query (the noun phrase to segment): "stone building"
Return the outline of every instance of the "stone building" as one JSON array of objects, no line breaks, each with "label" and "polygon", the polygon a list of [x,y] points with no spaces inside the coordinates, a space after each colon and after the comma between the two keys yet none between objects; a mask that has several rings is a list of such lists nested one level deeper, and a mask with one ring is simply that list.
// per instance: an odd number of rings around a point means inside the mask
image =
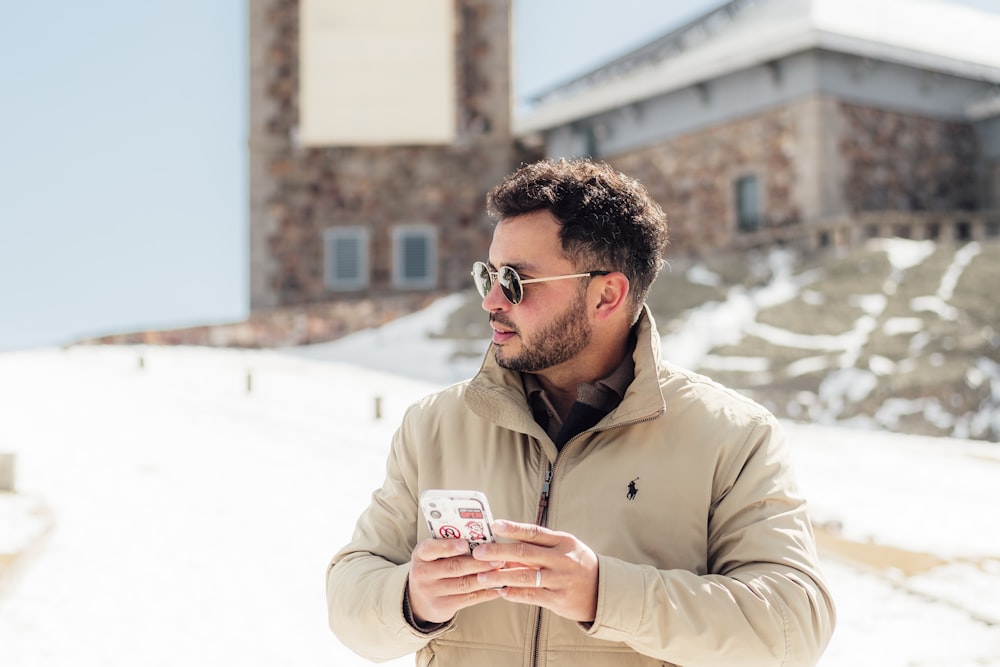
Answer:
[{"label": "stone building", "polygon": [[467,287],[470,264],[488,246],[492,226],[485,214],[485,194],[514,165],[514,143],[511,132],[510,0],[423,0],[403,3],[390,0],[249,0],[250,301],[252,313],[323,302],[376,300],[380,304],[406,301],[407,297]]},{"label": "stone building", "polygon": [[266,323],[225,337],[267,344],[327,340],[362,326],[371,326],[422,304],[437,294],[468,288],[468,268],[487,248],[492,227],[484,212],[484,196],[516,163],[539,156],[593,156],[639,178],[666,210],[671,222],[672,254],[701,254],[788,242],[811,248],[854,243],[868,236],[892,234],[917,238],[973,238],[1000,233],[1000,16],[934,0],[732,0],[655,40],[547,92],[513,126],[511,89],[511,0],[365,0],[249,0],[250,323]]},{"label": "stone building", "polygon": [[693,254],[791,241],[811,247],[854,242],[866,236],[891,234],[921,238],[959,238],[1000,234],[1000,194],[1000,15],[930,0],[733,0],[647,44],[540,96],[517,130],[535,138],[549,156],[589,155],[605,160],[642,181],[670,216],[673,251]]}]

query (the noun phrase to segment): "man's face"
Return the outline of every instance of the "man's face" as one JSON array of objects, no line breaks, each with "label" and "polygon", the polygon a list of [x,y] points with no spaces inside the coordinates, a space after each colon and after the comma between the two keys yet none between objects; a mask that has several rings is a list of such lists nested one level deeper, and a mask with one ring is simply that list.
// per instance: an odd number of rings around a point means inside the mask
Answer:
[{"label": "man's face", "polygon": [[[592,332],[586,309],[586,277],[523,285],[524,297],[518,305],[512,305],[495,284],[483,300],[483,308],[489,312],[497,363],[502,367],[523,372],[537,372],[572,363],[590,343]],[[576,273],[576,269],[563,255],[558,237],[559,225],[548,211],[540,211],[501,221],[496,227],[489,255],[491,269],[509,265],[524,279],[539,278]]]}]

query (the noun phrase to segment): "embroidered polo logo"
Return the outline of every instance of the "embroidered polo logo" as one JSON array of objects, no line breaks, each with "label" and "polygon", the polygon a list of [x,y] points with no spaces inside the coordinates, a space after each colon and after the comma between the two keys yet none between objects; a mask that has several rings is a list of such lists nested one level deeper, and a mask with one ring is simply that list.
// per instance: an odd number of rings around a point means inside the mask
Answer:
[{"label": "embroidered polo logo", "polygon": [[640,478],[636,476],[636,478],[629,482],[628,484],[627,499],[630,501],[634,499],[638,493],[638,489],[636,485],[636,481]]}]

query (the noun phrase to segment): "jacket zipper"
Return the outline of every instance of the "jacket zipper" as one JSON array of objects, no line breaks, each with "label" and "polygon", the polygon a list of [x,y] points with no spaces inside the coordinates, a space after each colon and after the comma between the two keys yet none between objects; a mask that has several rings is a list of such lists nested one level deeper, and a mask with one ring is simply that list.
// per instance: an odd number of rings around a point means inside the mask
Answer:
[{"label": "jacket zipper", "polygon": [[551,485],[551,481],[553,476],[553,466],[549,462],[545,477],[543,482],[538,505],[538,510],[535,523],[540,526],[544,525],[546,517],[549,500],[549,493]]},{"label": "jacket zipper", "polygon": [[[553,477],[553,463],[547,463],[547,469],[543,482],[539,499],[538,510],[535,523],[540,526],[544,526],[547,519],[547,513],[551,484]],[[533,644],[531,664],[534,667],[538,665],[538,659],[540,647],[540,642],[542,615],[542,608],[538,607],[536,611],[535,628],[533,640]]]},{"label": "jacket zipper", "polygon": [[[542,484],[535,524],[541,526],[545,526],[547,521],[547,512],[549,504],[551,486],[554,473],[554,463],[547,463],[547,470]],[[538,666],[538,658],[540,649],[542,610],[540,606],[536,612],[535,626],[531,664],[534,667]],[[603,430],[610,430],[654,420],[660,415],[660,414],[633,420],[612,426]],[[556,458],[556,463],[569,444],[581,434],[577,434],[564,444]]]}]

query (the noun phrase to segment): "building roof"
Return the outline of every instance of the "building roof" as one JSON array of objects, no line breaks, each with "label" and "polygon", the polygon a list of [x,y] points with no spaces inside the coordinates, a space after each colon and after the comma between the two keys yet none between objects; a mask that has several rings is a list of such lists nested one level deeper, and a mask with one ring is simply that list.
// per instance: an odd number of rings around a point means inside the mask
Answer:
[{"label": "building roof", "polygon": [[806,50],[825,49],[954,75],[1000,83],[1000,15],[937,0],[731,0],[698,18],[630,52],[536,97],[532,109],[519,119],[517,130],[522,134],[543,130],[708,80]]}]

